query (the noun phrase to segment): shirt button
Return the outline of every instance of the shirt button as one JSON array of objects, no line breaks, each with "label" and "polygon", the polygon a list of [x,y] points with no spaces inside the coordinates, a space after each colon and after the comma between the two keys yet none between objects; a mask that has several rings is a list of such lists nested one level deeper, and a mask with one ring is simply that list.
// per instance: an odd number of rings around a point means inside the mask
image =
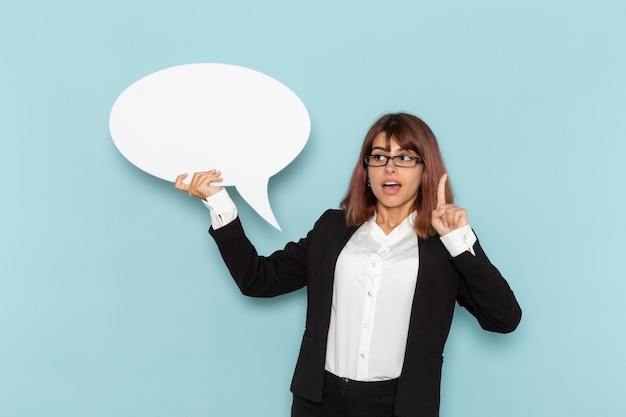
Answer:
[{"label": "shirt button", "polygon": [[371,265],[372,268],[375,268],[376,267],[376,263],[374,262],[372,262]]},{"label": "shirt button", "polygon": [[361,353],[360,356],[361,358],[365,358],[365,354],[363,353]]},{"label": "shirt button", "polygon": [[368,291],[367,294],[370,298],[372,296],[372,292],[370,291]]},{"label": "shirt button", "polygon": [[369,324],[368,323],[364,323],[364,327],[367,328],[369,327]]}]

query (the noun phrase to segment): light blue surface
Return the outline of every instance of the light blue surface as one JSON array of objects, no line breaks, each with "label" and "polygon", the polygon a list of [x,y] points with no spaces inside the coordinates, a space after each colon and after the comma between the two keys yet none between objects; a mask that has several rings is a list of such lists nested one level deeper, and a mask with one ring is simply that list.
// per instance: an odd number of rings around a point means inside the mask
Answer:
[{"label": "light blue surface", "polygon": [[290,404],[289,384],[303,328],[305,299],[303,291],[273,300],[246,299],[238,293],[206,232],[211,220],[202,204],[130,165],[117,151],[108,133],[108,114],[115,99],[129,84],[159,69],[187,63],[220,62],[245,66],[264,72],[290,87],[306,103],[312,119],[312,136],[300,157],[270,181],[270,199],[283,233],[263,221],[235,194],[245,227],[261,253],[267,254],[304,235],[324,209],[338,206],[367,126],[383,112],[404,110],[423,116],[440,140],[460,205],[465,206],[486,250],[514,288],[525,313],[518,331],[506,336],[485,333],[465,311],[459,310],[446,348],[441,416],[617,417],[626,415],[623,394],[626,374],[623,295],[626,290],[623,223],[626,95],[626,3],[619,1],[285,1],[39,1],[5,2],[0,7],[0,167],[3,183],[0,226],[0,417],[208,416],[288,416]]}]

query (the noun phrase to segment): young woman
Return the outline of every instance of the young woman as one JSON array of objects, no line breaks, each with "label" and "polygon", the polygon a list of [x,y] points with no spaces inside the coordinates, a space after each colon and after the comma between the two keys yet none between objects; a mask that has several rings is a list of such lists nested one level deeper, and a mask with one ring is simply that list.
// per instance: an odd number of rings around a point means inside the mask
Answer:
[{"label": "young woman", "polygon": [[487,258],[468,223],[468,215],[465,209],[455,206],[442,157],[432,131],[421,119],[405,113],[383,115],[368,131],[356,163],[348,190],[339,210],[326,210],[306,237],[267,257],[259,256],[244,233],[235,208],[226,191],[218,186],[222,174],[217,170],[195,173],[189,185],[183,183],[186,173],[177,178],[175,187],[203,200],[211,212],[212,226],[210,231],[232,275],[244,295],[270,297],[307,287],[307,306],[306,325],[291,388],[293,395],[292,417],[356,416],[396,417],[437,417],[439,412],[439,394],[444,345],[449,331],[456,301],[466,308],[486,330],[504,333],[513,331],[521,319],[521,310],[507,282]]}]

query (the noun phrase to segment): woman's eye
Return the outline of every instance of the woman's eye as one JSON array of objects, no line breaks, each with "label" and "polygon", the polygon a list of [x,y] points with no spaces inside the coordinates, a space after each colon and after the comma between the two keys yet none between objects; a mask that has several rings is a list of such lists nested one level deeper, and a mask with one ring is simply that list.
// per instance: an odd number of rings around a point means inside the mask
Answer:
[{"label": "woman's eye", "polygon": [[408,161],[413,159],[412,156],[408,155],[401,155],[400,154],[399,159],[403,161]]},{"label": "woman's eye", "polygon": [[372,155],[372,158],[377,161],[384,161],[386,158],[386,156],[384,155]]}]

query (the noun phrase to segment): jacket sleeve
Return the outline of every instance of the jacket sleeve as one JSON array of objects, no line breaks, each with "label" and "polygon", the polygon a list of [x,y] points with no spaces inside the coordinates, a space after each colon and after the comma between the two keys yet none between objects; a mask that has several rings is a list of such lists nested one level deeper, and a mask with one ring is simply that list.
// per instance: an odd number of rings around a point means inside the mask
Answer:
[{"label": "jacket sleeve", "polygon": [[240,290],[245,295],[256,297],[270,297],[294,291],[306,285],[306,279],[307,259],[310,235],[296,243],[290,242],[281,250],[275,252],[269,256],[259,256],[255,248],[245,235],[240,221],[238,217],[234,221],[218,229],[209,228],[209,232],[216,242],[223,259]]},{"label": "jacket sleeve", "polygon": [[483,329],[501,333],[507,333],[515,330],[521,319],[522,312],[513,292],[496,267],[492,265],[478,242],[474,246],[475,256],[467,251],[451,259],[461,276],[458,289],[457,302],[475,316]]}]

